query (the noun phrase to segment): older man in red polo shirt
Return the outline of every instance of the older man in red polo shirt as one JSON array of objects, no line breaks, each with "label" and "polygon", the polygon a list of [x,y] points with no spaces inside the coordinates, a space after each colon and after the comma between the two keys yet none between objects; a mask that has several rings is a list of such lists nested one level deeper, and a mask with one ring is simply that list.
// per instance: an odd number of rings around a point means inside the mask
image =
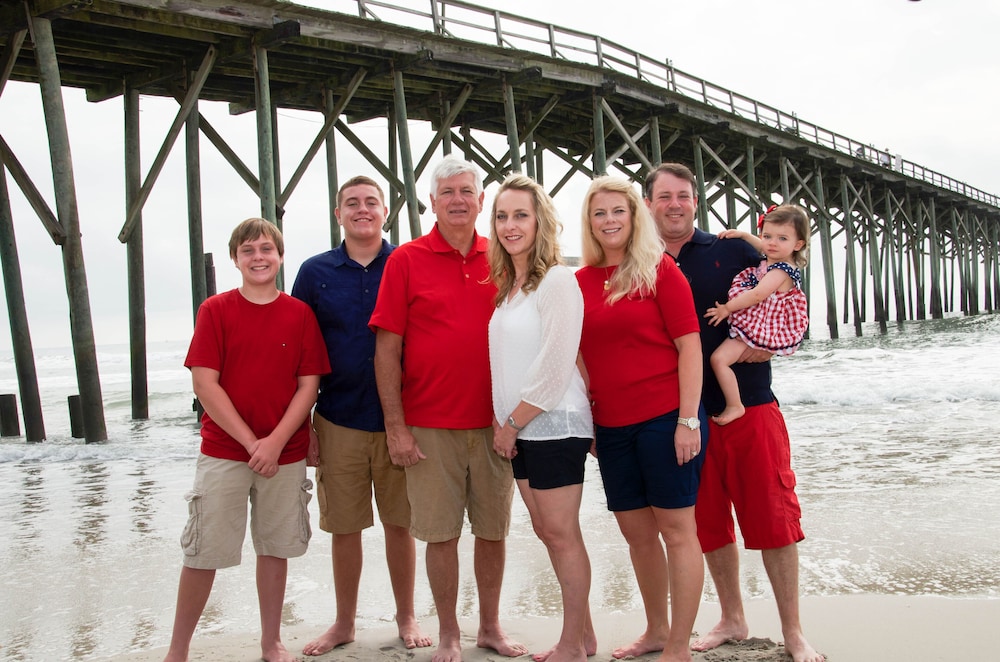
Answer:
[{"label": "older man in red polo shirt", "polygon": [[483,207],[484,193],[478,171],[470,162],[447,156],[433,171],[431,205],[437,220],[431,232],[397,248],[387,261],[370,326],[376,334],[375,371],[384,414],[388,448],[393,462],[406,468],[412,536],[427,543],[426,568],[439,620],[439,643],[432,662],[459,662],[461,658],[461,633],[456,613],[459,577],[458,544],[467,508],[475,539],[475,563],[480,612],[477,645],[511,657],[527,654],[527,648],[507,638],[499,623],[499,602],[513,489],[513,477],[509,459],[498,457],[492,450],[492,412],[487,329],[494,307],[495,288],[488,277],[487,240],[476,233],[475,222]]}]

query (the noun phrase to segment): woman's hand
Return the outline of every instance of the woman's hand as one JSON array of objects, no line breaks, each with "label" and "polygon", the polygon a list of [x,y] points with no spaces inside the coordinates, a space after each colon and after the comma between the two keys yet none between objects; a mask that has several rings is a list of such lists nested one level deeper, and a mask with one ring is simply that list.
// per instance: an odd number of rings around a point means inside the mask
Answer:
[{"label": "woman's hand", "polygon": [[516,456],[517,452],[516,445],[517,431],[507,423],[494,432],[493,447],[494,451],[499,455],[507,459],[511,459]]},{"label": "woman's hand", "polygon": [[701,450],[701,430],[692,430],[685,425],[677,424],[675,432],[675,448],[678,466],[680,466],[695,459]]}]

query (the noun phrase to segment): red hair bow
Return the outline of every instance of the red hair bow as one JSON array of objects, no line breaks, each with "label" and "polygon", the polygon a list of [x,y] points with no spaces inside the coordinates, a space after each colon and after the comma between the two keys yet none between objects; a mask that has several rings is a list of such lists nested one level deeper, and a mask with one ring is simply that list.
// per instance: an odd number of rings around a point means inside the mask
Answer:
[{"label": "red hair bow", "polygon": [[757,227],[758,231],[762,230],[763,226],[766,216],[777,208],[777,205],[771,204],[759,217]]}]

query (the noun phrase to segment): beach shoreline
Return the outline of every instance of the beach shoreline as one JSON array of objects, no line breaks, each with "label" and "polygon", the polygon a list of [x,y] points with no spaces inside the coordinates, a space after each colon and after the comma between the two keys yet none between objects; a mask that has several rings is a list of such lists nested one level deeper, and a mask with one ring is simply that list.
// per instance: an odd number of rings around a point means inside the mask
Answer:
[{"label": "beach shoreline", "polygon": [[[1000,599],[864,594],[803,597],[801,607],[805,633],[810,642],[832,662],[879,660],[883,662],[997,659],[999,646],[993,630],[1000,619]],[[713,651],[693,654],[694,660],[721,662],[775,662],[788,659],[781,643],[780,626],[773,600],[754,600],[746,603],[746,612],[751,628],[751,639],[740,643],[729,643]],[[406,650],[398,639],[394,625],[384,625],[357,632],[357,640],[320,656],[300,658],[320,662],[339,660],[406,662],[429,662],[434,648]],[[191,662],[227,661],[248,662],[260,660],[257,633],[251,632],[195,635],[190,657]],[[635,640],[644,624],[641,613],[594,614],[594,622],[598,637],[598,652],[591,660],[611,660],[611,650]],[[556,641],[561,623],[558,618],[513,618],[502,623],[510,636],[526,644],[532,652],[544,651]],[[506,659],[491,650],[475,648],[476,622],[462,618],[465,662],[495,662]],[[283,628],[283,639],[288,649],[299,654],[301,648],[330,624],[295,624]],[[167,648],[161,647],[100,659],[106,662],[160,662]],[[694,632],[706,633],[719,617],[718,603],[704,602],[699,612]],[[424,620],[422,627],[436,639],[436,619]],[[656,659],[657,654],[648,654],[640,659]]]}]

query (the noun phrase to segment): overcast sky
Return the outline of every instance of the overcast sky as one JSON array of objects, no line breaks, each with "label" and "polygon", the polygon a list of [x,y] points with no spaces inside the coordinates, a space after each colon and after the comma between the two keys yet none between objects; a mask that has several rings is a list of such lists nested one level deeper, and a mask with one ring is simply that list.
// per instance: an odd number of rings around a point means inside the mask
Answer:
[{"label": "overcast sky", "polygon": [[[891,152],[987,191],[1000,194],[998,106],[996,41],[1000,31],[1000,4],[994,0],[704,0],[592,3],[583,12],[579,0],[504,0],[502,10],[600,36],[658,59],[669,59],[676,68],[797,115],[801,119]],[[79,90],[64,90],[68,118],[96,339],[99,346],[128,341],[125,247],[116,240],[124,221],[122,99],[89,105]],[[187,340],[192,327],[182,144],[176,147],[144,210],[148,341]],[[36,348],[70,345],[68,315],[60,252],[8,177],[32,340]],[[238,285],[238,271],[227,261],[226,244],[231,227],[244,218],[259,215],[259,204],[207,141],[202,141],[205,250],[215,254],[219,292]],[[9,83],[0,100],[0,131],[55,210],[46,140],[37,86]],[[303,259],[329,245],[323,162],[320,157],[290,201],[285,217],[287,286]],[[279,123],[284,177],[289,175],[322,122],[319,115],[282,111]],[[253,115],[230,117],[225,106],[202,104],[201,110],[253,169],[256,165]],[[176,102],[142,97],[143,171],[147,170],[176,111]],[[370,167],[347,156],[351,148],[340,138],[340,175],[375,174]],[[576,229],[579,199],[571,192],[557,200],[565,225]],[[384,123],[351,127],[373,145],[385,140]],[[11,352],[6,305],[0,312],[0,355]],[[354,2],[305,2],[347,13]],[[418,126],[411,137],[418,152],[426,142]],[[425,1],[400,0],[400,4],[424,9]],[[427,202],[426,183],[417,192]],[[565,252],[578,255],[576,241]],[[11,362],[4,362],[0,369],[14,371]]]}]

